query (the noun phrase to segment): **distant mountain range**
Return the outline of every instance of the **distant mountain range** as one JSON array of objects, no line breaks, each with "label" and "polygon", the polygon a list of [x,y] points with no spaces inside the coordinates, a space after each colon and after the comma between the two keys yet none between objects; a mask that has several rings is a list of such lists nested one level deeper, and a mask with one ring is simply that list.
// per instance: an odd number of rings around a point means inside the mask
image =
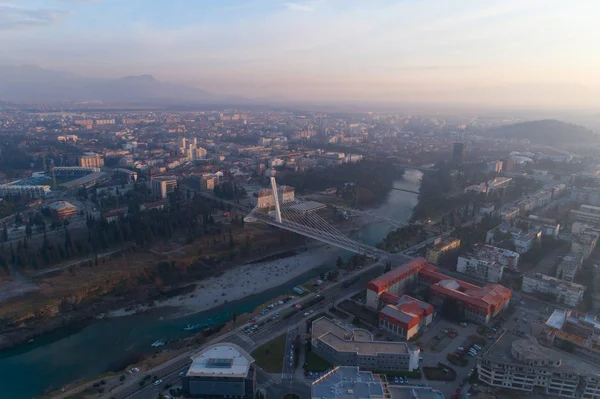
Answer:
[{"label": "distant mountain range", "polygon": [[535,143],[544,144],[571,144],[585,142],[598,138],[592,131],[591,131],[582,126],[551,119],[531,121],[501,126],[493,128],[488,130],[488,134],[498,137],[510,139],[528,139]]},{"label": "distant mountain range", "polygon": [[[66,72],[49,70],[34,66],[0,66],[0,100],[4,100],[16,102],[30,102],[83,101],[165,103],[197,103],[201,104],[216,103],[253,103],[254,100],[241,97],[230,97],[217,95],[201,89],[159,81],[151,75],[131,76],[115,79],[89,78]],[[256,99],[259,103],[263,101]]]}]

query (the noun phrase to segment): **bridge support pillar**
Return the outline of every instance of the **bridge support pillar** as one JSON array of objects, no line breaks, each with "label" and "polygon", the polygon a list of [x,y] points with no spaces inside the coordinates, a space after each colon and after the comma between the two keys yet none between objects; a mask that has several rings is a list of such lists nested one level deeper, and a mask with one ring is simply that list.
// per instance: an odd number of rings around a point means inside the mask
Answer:
[{"label": "bridge support pillar", "polygon": [[275,177],[270,177],[272,192],[274,201],[275,211],[275,218],[276,222],[281,223],[282,223],[280,206],[278,196],[277,188],[276,184]]}]

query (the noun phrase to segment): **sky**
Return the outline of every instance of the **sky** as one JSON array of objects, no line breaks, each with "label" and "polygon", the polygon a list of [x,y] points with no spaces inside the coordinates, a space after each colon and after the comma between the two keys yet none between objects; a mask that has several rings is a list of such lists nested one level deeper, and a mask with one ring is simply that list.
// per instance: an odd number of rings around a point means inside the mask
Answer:
[{"label": "sky", "polygon": [[214,93],[254,97],[282,95],[290,99],[334,101],[349,100],[400,101],[466,98],[483,94],[508,101],[527,99],[538,88],[544,97],[562,96],[562,100],[597,106],[600,87],[600,0],[187,0],[0,0],[0,64],[31,64],[93,77],[118,77],[150,73],[160,80],[203,88]]}]

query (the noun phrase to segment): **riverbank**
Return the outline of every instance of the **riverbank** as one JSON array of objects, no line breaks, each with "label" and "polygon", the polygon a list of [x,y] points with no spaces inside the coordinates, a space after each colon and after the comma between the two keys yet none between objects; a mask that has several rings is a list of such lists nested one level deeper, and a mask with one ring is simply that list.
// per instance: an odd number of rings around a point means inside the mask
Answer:
[{"label": "riverbank", "polygon": [[297,253],[288,257],[260,263],[254,262],[232,268],[219,276],[206,279],[199,282],[191,293],[155,302],[151,308],[143,305],[119,309],[108,313],[106,317],[119,317],[128,316],[155,308],[179,308],[179,310],[172,314],[170,318],[178,318],[197,313],[206,311],[232,301],[239,300],[250,295],[258,294],[270,289],[280,286],[320,265],[328,262],[333,263],[338,255],[338,251],[324,245],[306,251]]}]

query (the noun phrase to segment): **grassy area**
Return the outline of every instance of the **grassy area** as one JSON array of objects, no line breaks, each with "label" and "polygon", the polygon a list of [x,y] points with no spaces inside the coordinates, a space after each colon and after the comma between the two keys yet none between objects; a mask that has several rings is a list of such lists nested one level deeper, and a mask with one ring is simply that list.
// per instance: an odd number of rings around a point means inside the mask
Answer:
[{"label": "grassy area", "polygon": [[306,353],[306,364],[307,362],[306,370],[311,371],[322,372],[333,367],[328,361],[322,358],[313,352],[311,351]]},{"label": "grassy area", "polygon": [[283,334],[262,345],[251,353],[252,357],[254,357],[256,364],[267,372],[273,373],[277,373],[281,372],[285,353],[286,338],[286,334]]},{"label": "grassy area", "polygon": [[423,367],[423,372],[425,376],[428,380],[447,381],[454,381],[456,378],[456,372],[451,368],[439,363],[437,367]]}]

